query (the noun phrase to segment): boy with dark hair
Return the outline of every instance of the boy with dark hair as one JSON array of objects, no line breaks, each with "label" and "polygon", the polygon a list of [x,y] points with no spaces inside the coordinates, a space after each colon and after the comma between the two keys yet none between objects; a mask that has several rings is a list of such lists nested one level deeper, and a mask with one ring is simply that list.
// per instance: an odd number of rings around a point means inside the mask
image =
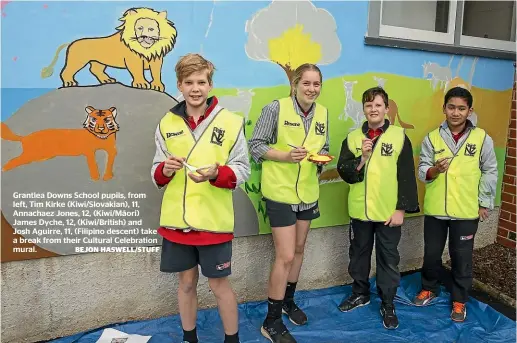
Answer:
[{"label": "boy with dark hair", "polygon": [[243,118],[219,106],[216,96],[207,98],[211,89],[214,70],[213,64],[197,54],[190,54],[181,58],[176,66],[177,85],[185,100],[173,107],[161,120],[155,134],[156,150],[152,169],[153,181],[159,189],[165,188],[162,202],[159,233],[163,238],[160,271],[179,274],[178,302],[183,332],[183,342],[198,343],[196,331],[198,264],[202,269],[216,298],[225,333],[224,343],[239,343],[237,301],[228,279],[231,272],[232,243],[234,228],[234,217],[232,191],[248,179],[250,174],[247,144],[243,131],[244,123]]},{"label": "boy with dark hair", "polygon": [[442,256],[446,240],[449,234],[449,253],[452,264],[452,305],[451,320],[462,323],[466,317],[466,304],[472,283],[472,257],[475,235],[478,227],[479,219],[483,220],[488,218],[488,210],[493,209],[498,175],[497,162],[492,138],[482,129],[475,126],[468,118],[473,110],[473,97],[467,89],[456,87],[447,92],[444,99],[443,109],[446,119],[441,125],[426,136],[422,144],[419,166],[419,179],[427,184],[424,202],[424,259],[422,271],[422,291],[414,298],[414,303],[419,306],[424,306],[437,296],[439,290],[438,275],[442,266]]},{"label": "boy with dark hair", "polygon": [[380,310],[384,327],[388,329],[396,329],[399,324],[393,301],[400,281],[398,244],[401,237],[401,228],[405,213],[419,213],[418,197],[411,142],[402,128],[391,125],[385,117],[389,109],[388,94],[379,86],[364,91],[362,99],[363,109],[366,120],[361,127],[349,133],[342,145],[338,165],[338,172],[342,179],[350,185],[348,200],[350,223],[349,273],[353,279],[352,294],[338,306],[343,313],[370,303],[370,285],[369,280],[371,256],[374,242],[376,247],[377,289],[382,302]]}]

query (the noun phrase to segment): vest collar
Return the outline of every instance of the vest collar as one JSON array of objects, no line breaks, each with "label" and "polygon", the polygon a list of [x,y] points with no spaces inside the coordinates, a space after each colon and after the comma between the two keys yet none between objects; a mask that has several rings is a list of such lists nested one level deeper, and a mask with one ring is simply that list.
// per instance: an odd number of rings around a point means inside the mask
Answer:
[{"label": "vest collar", "polygon": [[[464,131],[465,132],[469,130],[474,129],[476,126],[468,119],[467,118],[466,125]],[[444,120],[440,126],[441,129],[443,129],[452,134],[449,128],[446,119],[445,122]]]},{"label": "vest collar", "polygon": [[[362,126],[362,130],[363,134],[367,135],[369,128],[368,123],[369,122],[365,121]],[[381,128],[383,132],[386,132],[390,125],[390,124],[389,120],[385,119],[383,126]]]},{"label": "vest collar", "polygon": [[[170,112],[176,115],[180,116],[185,119],[187,119],[186,106],[186,102],[187,101],[183,100],[170,109]],[[204,116],[205,118],[209,116],[217,105],[218,103],[218,99],[214,96],[207,98],[206,102],[208,106],[205,112]]]},{"label": "vest collar", "polygon": [[296,96],[292,95],[294,96],[291,96],[296,113],[301,116],[307,118],[311,117],[314,113],[316,105],[316,103],[313,103],[307,114],[306,114],[299,104],[298,99],[297,101]]}]

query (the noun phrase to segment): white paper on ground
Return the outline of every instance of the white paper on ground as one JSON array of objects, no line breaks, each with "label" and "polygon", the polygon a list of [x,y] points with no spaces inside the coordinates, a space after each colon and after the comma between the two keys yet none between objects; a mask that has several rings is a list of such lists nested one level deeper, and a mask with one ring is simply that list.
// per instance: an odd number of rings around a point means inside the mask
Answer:
[{"label": "white paper on ground", "polygon": [[133,334],[129,334],[110,328],[106,328],[108,329],[104,329],[102,335],[96,343],[147,343],[152,336],[144,336]]}]

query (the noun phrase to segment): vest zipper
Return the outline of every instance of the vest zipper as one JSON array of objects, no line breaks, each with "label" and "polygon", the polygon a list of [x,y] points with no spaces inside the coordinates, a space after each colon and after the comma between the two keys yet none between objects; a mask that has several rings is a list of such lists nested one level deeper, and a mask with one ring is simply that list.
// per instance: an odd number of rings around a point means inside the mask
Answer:
[{"label": "vest zipper", "polygon": [[[455,218],[448,213],[447,206],[448,183],[448,174],[449,168],[446,170],[445,175],[445,211],[446,215],[450,217]],[[461,145],[453,155],[449,163],[449,167],[451,165],[454,159],[460,151],[468,139],[472,130],[468,130],[467,136]],[[440,137],[443,141],[451,153],[452,153],[451,149],[450,148],[440,134]]]},{"label": "vest zipper", "polygon": [[[186,122],[185,124],[191,133],[192,136],[194,140],[194,144],[192,148],[189,152],[185,159],[187,163],[190,156],[196,147],[199,141],[203,138],[209,127],[211,127],[214,122],[215,121],[217,116],[221,111],[219,111],[213,115],[213,119],[212,120],[205,128],[197,140],[193,132],[188,124]],[[185,179],[183,199],[183,219],[190,229],[199,230],[197,229],[192,227],[192,225],[187,222],[186,217],[186,198],[188,178],[188,172],[184,166],[185,172]]]},{"label": "vest zipper", "polygon": [[[304,202],[301,198],[298,192],[298,184],[301,171],[301,161],[297,163],[298,165],[298,173],[296,182],[295,186],[296,190],[296,193],[299,199],[303,202]],[[316,113],[316,109],[311,120],[308,131],[306,133],[303,141],[301,146],[303,146],[307,139],[311,131],[312,125],[315,118]],[[303,119],[301,124],[303,125]],[[319,179],[318,182],[319,184]]]},{"label": "vest zipper", "polygon": [[375,142],[372,148],[372,151],[365,166],[364,176],[365,190],[365,202],[364,206],[365,210],[365,217],[368,218],[366,219],[370,221],[372,220],[368,217],[367,210],[367,174],[368,168],[370,161],[373,156],[374,151],[377,145],[378,141],[380,141],[381,137],[379,136],[378,140]]}]

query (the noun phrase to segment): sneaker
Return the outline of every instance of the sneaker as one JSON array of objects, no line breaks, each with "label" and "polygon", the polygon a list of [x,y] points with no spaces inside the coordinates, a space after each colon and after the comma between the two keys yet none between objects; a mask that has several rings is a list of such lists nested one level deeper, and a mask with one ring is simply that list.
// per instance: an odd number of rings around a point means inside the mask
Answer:
[{"label": "sneaker", "polygon": [[353,293],[352,294],[349,298],[348,298],[343,301],[338,307],[341,312],[347,312],[359,307],[367,305],[370,303],[370,296],[368,295],[361,295]]},{"label": "sneaker", "polygon": [[308,319],[306,315],[293,301],[286,303],[283,304],[282,309],[282,313],[287,315],[290,321],[295,325],[303,325],[307,323]]},{"label": "sneaker", "polygon": [[414,304],[417,306],[424,306],[428,304],[431,300],[437,297],[438,296],[434,293],[430,291],[426,290],[422,290],[414,299]]},{"label": "sneaker", "polygon": [[394,329],[398,328],[399,324],[398,319],[395,312],[395,308],[393,304],[382,303],[380,309],[380,313],[382,317],[383,321],[383,326],[387,329]]},{"label": "sneaker", "polygon": [[271,323],[266,320],[263,324],[261,328],[261,332],[263,336],[273,343],[296,343],[296,340],[292,336],[284,324],[281,318],[275,320],[275,321]]},{"label": "sneaker", "polygon": [[463,322],[466,318],[466,307],[464,303],[457,302],[453,302],[453,308],[451,314],[451,319],[456,322]]}]

